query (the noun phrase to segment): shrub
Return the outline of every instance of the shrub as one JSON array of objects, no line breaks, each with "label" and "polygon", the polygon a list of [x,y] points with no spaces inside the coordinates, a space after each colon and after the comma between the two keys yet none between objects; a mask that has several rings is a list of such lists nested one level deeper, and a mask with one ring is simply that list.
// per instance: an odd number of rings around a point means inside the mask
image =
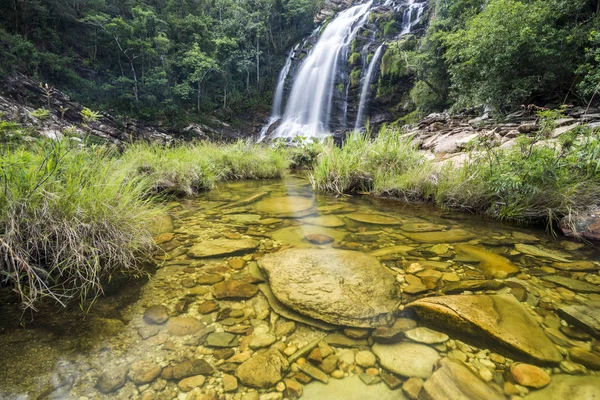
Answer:
[{"label": "shrub", "polygon": [[349,66],[356,66],[360,65],[361,59],[361,54],[357,52],[353,52],[349,57],[348,62]]},{"label": "shrub", "polygon": [[40,120],[47,120],[49,117],[50,119],[50,111],[46,109],[42,108],[41,108],[30,112],[30,115]]}]

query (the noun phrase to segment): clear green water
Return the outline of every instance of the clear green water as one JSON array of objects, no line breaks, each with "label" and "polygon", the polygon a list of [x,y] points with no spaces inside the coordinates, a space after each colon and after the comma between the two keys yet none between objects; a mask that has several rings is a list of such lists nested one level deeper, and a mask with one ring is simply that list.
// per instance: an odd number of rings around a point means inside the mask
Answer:
[{"label": "clear green water", "polygon": [[[556,276],[599,287],[598,264],[600,257],[597,247],[550,236],[542,230],[484,220],[477,217],[364,196],[340,198],[313,194],[306,180],[290,176],[282,181],[244,182],[224,184],[202,197],[169,204],[174,231],[161,237],[163,250],[155,257],[162,267],[149,279],[117,281],[86,315],[76,308],[63,310],[42,307],[36,315],[25,314],[21,320],[17,305],[7,303],[9,296],[1,303],[0,351],[4,365],[0,378],[0,398],[53,398],[78,399],[113,398],[176,399],[210,398],[243,399],[276,399],[290,395],[287,390],[280,394],[283,384],[256,391],[239,384],[236,390],[224,386],[224,374],[233,375],[245,355],[266,350],[248,347],[251,338],[261,334],[273,335],[287,319],[275,313],[261,292],[242,300],[214,299],[215,283],[233,279],[256,284],[256,263],[265,254],[288,248],[334,248],[374,254],[396,278],[399,291],[397,317],[415,318],[413,314],[402,312],[404,306],[422,297],[441,296],[464,281],[495,280],[501,284],[492,290],[472,290],[477,294],[504,294],[516,297],[571,364],[543,366],[551,377],[560,374],[597,375],[595,369],[575,363],[567,353],[575,347],[600,357],[598,342],[586,332],[560,319],[555,310],[571,305],[594,305],[600,298],[592,289],[546,281],[547,277]],[[493,341],[460,339],[450,332],[450,340],[430,345],[442,358],[451,355],[465,361],[486,385],[504,391],[506,382],[514,383],[510,375],[511,355],[495,348]],[[338,364],[336,368],[348,379],[348,385],[359,398],[403,398],[401,387],[391,391],[380,379],[385,370],[379,362],[372,368]],[[224,238],[234,241],[250,239],[260,242],[256,249],[239,255],[199,259],[188,256],[191,248],[204,241]],[[327,336],[328,332],[296,321],[293,332],[277,336],[274,343],[267,344],[288,355]],[[215,371],[206,374],[203,385],[190,391],[169,375],[169,367],[195,358],[205,360]],[[144,310],[153,305],[166,305],[172,321],[182,317],[195,319],[200,328],[187,336],[168,324],[152,325],[143,320]],[[99,376],[124,366],[130,369],[123,386],[107,394],[97,390]],[[285,375],[304,384],[305,398],[333,398],[325,385],[303,382],[294,363]],[[216,348],[206,344],[207,333],[228,331],[236,336],[234,347]],[[370,351],[373,335],[350,347],[350,352]],[[336,355],[347,355],[348,347],[330,345]],[[592,265],[581,272],[563,265]],[[365,385],[367,372],[373,376],[372,387]],[[522,394],[536,390],[518,387]],[[336,398],[355,398],[346,392]],[[319,362],[312,362],[315,367],[324,368]],[[256,201],[247,200],[257,194]],[[151,369],[158,368],[158,377]]]}]

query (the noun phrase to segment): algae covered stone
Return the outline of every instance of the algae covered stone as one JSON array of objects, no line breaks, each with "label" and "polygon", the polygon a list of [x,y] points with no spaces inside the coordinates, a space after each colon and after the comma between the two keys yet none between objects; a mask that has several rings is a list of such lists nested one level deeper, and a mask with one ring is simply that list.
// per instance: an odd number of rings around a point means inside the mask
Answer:
[{"label": "algae covered stone", "polygon": [[395,308],[400,299],[397,294],[396,277],[373,256],[354,251],[334,250],[290,249],[267,255],[260,262],[260,266],[267,274],[270,287],[275,297],[286,306],[300,313],[332,324],[356,327],[371,327],[384,325],[390,321]]}]

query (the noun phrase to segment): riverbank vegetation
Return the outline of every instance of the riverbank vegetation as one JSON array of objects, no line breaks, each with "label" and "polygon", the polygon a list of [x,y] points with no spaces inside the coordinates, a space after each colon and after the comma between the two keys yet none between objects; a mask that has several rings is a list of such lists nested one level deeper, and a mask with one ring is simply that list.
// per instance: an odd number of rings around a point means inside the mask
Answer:
[{"label": "riverbank vegetation", "polygon": [[150,259],[154,249],[154,242],[151,234],[154,217],[162,210],[162,201],[172,196],[191,195],[210,189],[219,181],[241,179],[261,179],[281,177],[288,167],[286,149],[272,149],[247,142],[222,145],[207,142],[168,147],[157,144],[133,144],[121,151],[113,147],[84,145],[70,137],[57,141],[41,138],[34,142],[22,142],[17,139],[20,129],[18,123],[5,128],[5,137],[12,136],[13,140],[2,145],[0,159],[0,286],[10,286],[19,294],[24,305],[30,307],[47,297],[64,304],[74,299],[87,300],[102,292],[102,284],[117,274],[140,275],[144,270],[144,263]]}]

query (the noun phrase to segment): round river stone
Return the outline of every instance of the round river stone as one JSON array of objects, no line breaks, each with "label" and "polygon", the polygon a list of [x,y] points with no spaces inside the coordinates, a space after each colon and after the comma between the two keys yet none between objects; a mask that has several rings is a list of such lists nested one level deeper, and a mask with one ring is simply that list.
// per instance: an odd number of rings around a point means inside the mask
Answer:
[{"label": "round river stone", "polygon": [[375,327],[391,323],[392,313],[400,299],[398,295],[394,275],[373,256],[357,252],[338,250],[290,249],[267,255],[260,261],[260,266],[266,272],[272,292],[280,302],[301,314],[333,324],[355,327]]}]

